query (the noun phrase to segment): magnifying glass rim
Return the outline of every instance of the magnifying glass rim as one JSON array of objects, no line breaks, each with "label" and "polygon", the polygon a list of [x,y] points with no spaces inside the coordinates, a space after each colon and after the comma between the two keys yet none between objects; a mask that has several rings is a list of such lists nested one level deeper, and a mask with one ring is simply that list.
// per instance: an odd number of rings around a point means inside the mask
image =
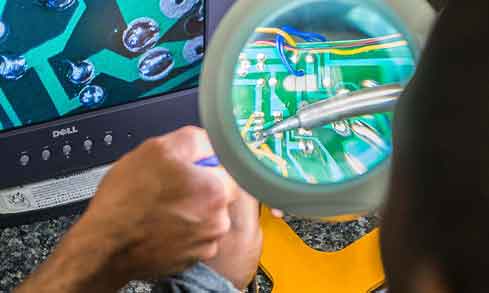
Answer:
[{"label": "magnifying glass rim", "polygon": [[[231,85],[234,79],[235,66],[239,55],[253,34],[256,27],[264,23],[274,15],[279,15],[299,6],[321,2],[329,2],[333,0],[270,0],[257,2],[256,0],[240,0],[232,8],[220,24],[207,50],[200,82],[200,112],[203,125],[207,130],[213,146],[224,167],[245,190],[270,206],[301,216],[331,216],[369,211],[379,207],[382,203],[388,182],[390,165],[390,160],[388,159],[364,175],[341,183],[313,185],[285,178],[273,172],[256,158],[244,143],[239,133],[233,112]],[[436,14],[426,0],[362,0],[383,9],[386,3],[399,15],[392,15],[393,23],[399,23],[399,30],[406,36],[414,36],[409,43],[413,52],[419,52],[427,38]],[[228,127],[235,127],[234,131],[230,131]],[[353,2],[350,0],[339,0],[343,2]],[[406,27],[408,31],[403,31],[401,27]]]}]

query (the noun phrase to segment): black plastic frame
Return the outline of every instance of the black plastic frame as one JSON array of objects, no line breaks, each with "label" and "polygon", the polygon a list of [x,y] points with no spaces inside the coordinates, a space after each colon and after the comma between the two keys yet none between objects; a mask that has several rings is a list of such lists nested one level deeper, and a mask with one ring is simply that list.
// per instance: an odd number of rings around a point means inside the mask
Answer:
[{"label": "black plastic frame", "polygon": [[[164,134],[186,125],[200,125],[198,113],[198,88],[193,88],[102,110],[70,117],[46,123],[0,133],[0,189],[34,182],[60,176],[68,175],[74,172],[91,168],[115,161],[147,138]],[[10,215],[0,215],[0,227],[27,223],[43,219],[80,212],[87,206],[87,200],[67,205],[46,209]],[[221,19],[236,0],[206,0],[206,26],[205,30],[206,42],[210,39]],[[77,133],[53,138],[53,131],[58,131],[62,129],[72,129],[75,126]],[[88,138],[94,142],[92,153],[86,152],[83,148],[83,143]],[[21,154],[29,154],[30,160],[28,166],[22,166],[19,161]],[[53,153],[48,161],[42,161],[41,152],[47,148]],[[71,154],[68,159],[62,152],[62,147],[67,144],[73,147]],[[113,141],[111,145],[106,145],[103,138],[108,134],[112,135]]]}]

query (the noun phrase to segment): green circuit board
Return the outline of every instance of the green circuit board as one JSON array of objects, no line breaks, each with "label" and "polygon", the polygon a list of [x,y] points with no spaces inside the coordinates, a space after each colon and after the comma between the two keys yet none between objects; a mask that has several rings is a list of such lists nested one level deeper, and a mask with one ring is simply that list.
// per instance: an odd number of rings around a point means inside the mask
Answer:
[{"label": "green circuit board", "polygon": [[[252,142],[258,138],[263,130],[297,113],[298,109],[315,102],[349,91],[355,91],[363,88],[394,83],[406,83],[412,76],[415,69],[414,56],[404,40],[396,40],[383,48],[383,43],[378,49],[350,55],[337,55],[326,50],[335,47],[343,42],[307,43],[299,43],[296,51],[287,51],[287,58],[296,69],[301,69],[305,72],[303,77],[295,76],[287,70],[273,45],[251,43],[244,49],[236,66],[232,96],[236,121],[245,142]],[[285,132],[268,138],[264,144],[258,147],[252,143],[248,145],[259,160],[278,174],[300,182],[315,184],[330,184],[344,182],[367,173],[387,159],[391,153],[392,143],[392,113],[375,113],[377,114],[356,117],[314,129],[299,129]]]},{"label": "green circuit board", "polygon": [[181,2],[169,0],[0,0],[0,131],[58,119],[67,116],[127,103],[148,97],[197,86],[204,49],[204,0],[189,0]]}]

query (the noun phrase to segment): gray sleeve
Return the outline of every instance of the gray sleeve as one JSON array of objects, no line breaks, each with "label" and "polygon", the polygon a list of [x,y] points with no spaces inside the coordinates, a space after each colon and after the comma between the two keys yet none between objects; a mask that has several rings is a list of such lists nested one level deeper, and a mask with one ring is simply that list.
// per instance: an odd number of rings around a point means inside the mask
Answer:
[{"label": "gray sleeve", "polygon": [[152,293],[218,293],[239,293],[240,291],[235,288],[233,284],[207,266],[201,263],[199,263],[183,273],[170,277],[159,282],[154,289]]}]

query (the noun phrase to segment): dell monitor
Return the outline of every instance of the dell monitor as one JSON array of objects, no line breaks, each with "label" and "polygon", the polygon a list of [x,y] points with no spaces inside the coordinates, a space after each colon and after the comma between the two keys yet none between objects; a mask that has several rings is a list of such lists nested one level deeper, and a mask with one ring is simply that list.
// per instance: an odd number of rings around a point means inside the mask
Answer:
[{"label": "dell monitor", "polygon": [[84,206],[83,202],[95,189],[98,181],[107,169],[106,165],[116,160],[149,137],[160,135],[186,125],[199,125],[197,87],[206,44],[215,28],[234,0],[25,0],[0,0],[0,190],[0,225],[30,221],[41,216],[66,213]]}]

